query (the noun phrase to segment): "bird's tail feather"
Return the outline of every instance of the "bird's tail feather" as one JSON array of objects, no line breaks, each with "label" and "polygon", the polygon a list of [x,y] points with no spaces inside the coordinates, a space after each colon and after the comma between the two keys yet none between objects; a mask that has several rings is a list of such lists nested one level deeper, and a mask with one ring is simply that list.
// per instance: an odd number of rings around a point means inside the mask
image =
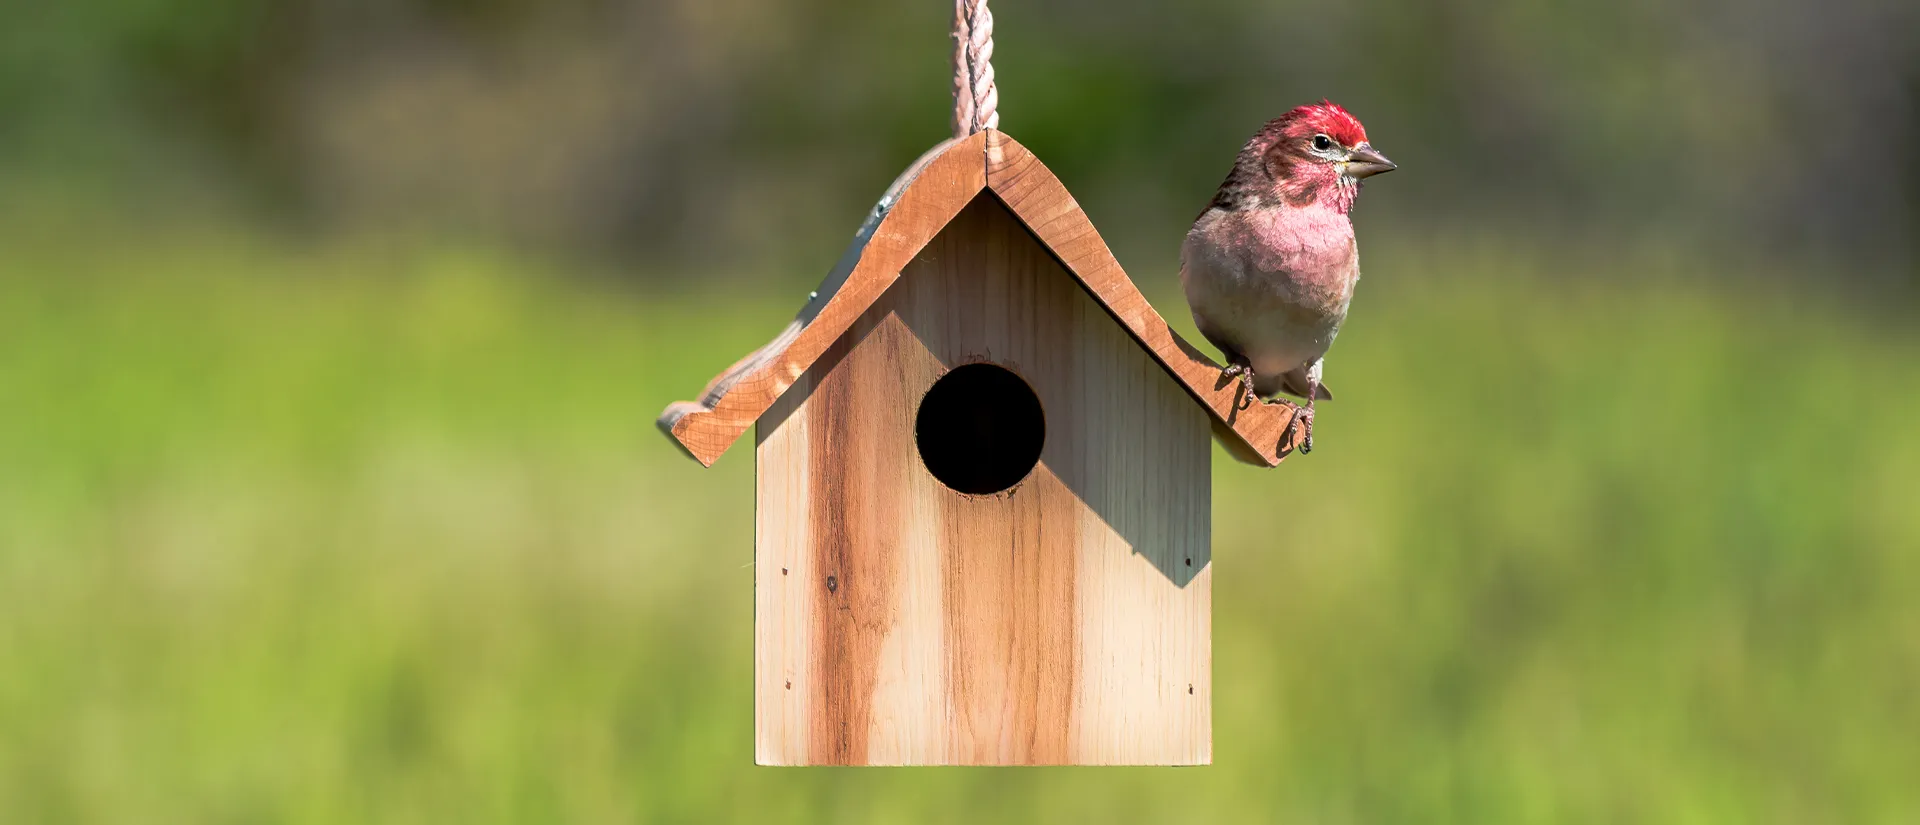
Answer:
[{"label": "bird's tail feather", "polygon": [[[1287,372],[1281,376],[1281,390],[1289,394],[1303,399],[1307,397],[1307,383],[1305,369]],[[1323,382],[1315,388],[1314,400],[1333,400],[1333,395],[1327,385]]]}]

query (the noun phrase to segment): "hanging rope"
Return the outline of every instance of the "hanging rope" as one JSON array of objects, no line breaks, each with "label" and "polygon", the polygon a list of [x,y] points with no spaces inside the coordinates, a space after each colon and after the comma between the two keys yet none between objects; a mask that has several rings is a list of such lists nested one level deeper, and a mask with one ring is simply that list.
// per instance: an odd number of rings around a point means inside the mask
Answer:
[{"label": "hanging rope", "polygon": [[983,130],[997,128],[999,120],[997,110],[998,95],[990,62],[993,50],[992,31],[993,19],[987,8],[987,0],[955,0],[955,12],[952,36],[955,44],[953,62],[955,78],[953,90],[955,105],[953,128],[955,138],[963,138]]}]

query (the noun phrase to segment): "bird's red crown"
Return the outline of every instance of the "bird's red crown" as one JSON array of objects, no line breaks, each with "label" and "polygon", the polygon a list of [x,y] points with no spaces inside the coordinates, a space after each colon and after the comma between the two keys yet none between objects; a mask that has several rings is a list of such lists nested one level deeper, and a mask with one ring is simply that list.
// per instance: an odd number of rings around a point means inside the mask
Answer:
[{"label": "bird's red crown", "polygon": [[1325,134],[1341,144],[1350,147],[1368,142],[1363,125],[1353,115],[1339,105],[1324,99],[1321,103],[1303,105],[1290,110],[1279,119],[1288,137],[1307,138],[1315,134]]}]

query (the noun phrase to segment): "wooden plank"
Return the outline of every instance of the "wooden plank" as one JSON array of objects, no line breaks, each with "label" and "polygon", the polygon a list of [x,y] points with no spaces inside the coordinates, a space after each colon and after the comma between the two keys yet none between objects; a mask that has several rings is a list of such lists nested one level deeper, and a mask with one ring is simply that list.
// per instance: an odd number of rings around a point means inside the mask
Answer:
[{"label": "wooden plank", "polygon": [[836,268],[795,319],[773,341],[745,357],[710,382],[699,401],[671,403],[657,420],[657,426],[688,454],[708,467],[764,413],[791,385],[896,279],[900,270],[986,183],[981,157],[986,138],[984,132],[967,139],[944,142],[927,153],[895,181]]},{"label": "wooden plank", "polygon": [[1220,367],[1173,331],[1130,281],[1081,209],[1058,179],[1026,149],[1002,133],[991,129],[963,140],[944,143],[929,152],[897,180],[832,275],[794,321],[775,340],[735,364],[709,384],[700,401],[670,404],[657,423],[688,454],[707,466],[717,459],[893,282],[902,266],[949,220],[984,188],[990,188],[1104,308],[1214,419],[1213,434],[1238,460],[1273,467],[1297,446],[1301,433],[1290,429],[1294,407],[1286,401],[1237,409],[1238,383],[1222,379]]},{"label": "wooden plank", "polygon": [[805,754],[810,746],[808,697],[814,693],[809,663],[813,638],[812,603],[804,594],[805,583],[822,579],[808,550],[812,543],[808,417],[791,414],[811,392],[809,372],[768,412],[757,428],[756,466],[755,665],[755,718],[761,722],[757,729],[756,761],[768,765],[794,763],[791,754]]},{"label": "wooden plank", "polygon": [[1085,213],[1057,177],[1029,151],[1001,131],[987,131],[987,174],[988,186],[1084,286],[1090,294],[1156,358],[1187,392],[1213,414],[1221,441],[1238,460],[1274,467],[1297,446],[1304,433],[1290,431],[1295,406],[1283,401],[1242,408],[1239,382],[1221,380],[1222,368],[1174,332],[1129,279]]},{"label": "wooden plank", "polygon": [[[909,262],[897,283],[856,320],[761,421],[758,440],[759,542],[756,559],[756,753],[764,764],[1195,764],[1210,760],[1210,529],[1209,418],[995,198],[981,196]],[[1048,425],[1039,465],[1010,491],[984,496],[960,494],[933,477],[919,458],[912,423],[921,397],[949,368],[981,360],[1019,373],[1040,399]]]}]

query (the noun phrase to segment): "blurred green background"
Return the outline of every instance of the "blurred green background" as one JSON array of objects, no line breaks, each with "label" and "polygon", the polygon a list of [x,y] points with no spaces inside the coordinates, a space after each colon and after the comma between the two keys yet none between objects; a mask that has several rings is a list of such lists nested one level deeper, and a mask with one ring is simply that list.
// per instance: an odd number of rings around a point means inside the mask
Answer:
[{"label": "blurred green background", "polygon": [[1357,215],[1368,266],[1352,319],[1331,357],[1317,452],[1266,472],[1216,459],[1215,766],[1200,769],[784,770],[751,766],[751,454],[738,448],[709,471],[676,454],[650,420],[785,324],[894,173],[945,134],[949,6],[942,2],[714,0],[103,0],[10,8],[0,32],[0,823],[891,822],[1710,823],[1911,822],[1920,801],[1920,271],[1920,8],[1909,2],[1403,2],[995,0],[1003,126],[1055,168],[1164,315],[1192,337],[1174,279],[1179,238],[1258,123],[1297,103],[1329,96],[1353,109],[1403,170],[1369,185]]}]

